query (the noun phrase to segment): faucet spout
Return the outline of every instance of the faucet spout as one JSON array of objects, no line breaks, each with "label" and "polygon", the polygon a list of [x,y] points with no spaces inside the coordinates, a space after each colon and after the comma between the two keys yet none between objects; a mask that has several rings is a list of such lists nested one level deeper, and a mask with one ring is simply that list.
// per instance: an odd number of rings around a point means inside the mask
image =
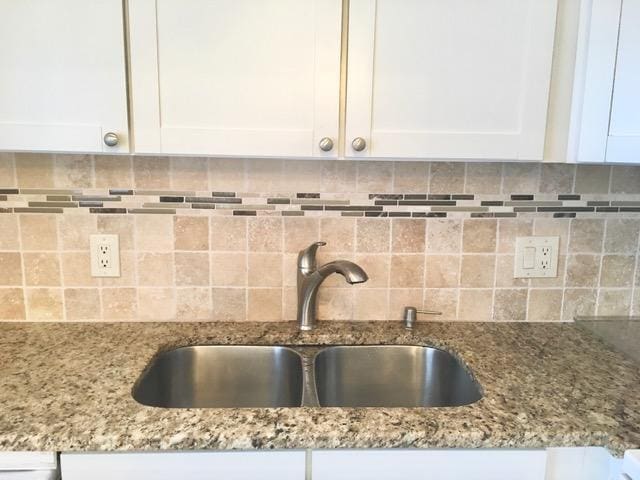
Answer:
[{"label": "faucet spout", "polygon": [[368,276],[362,268],[353,262],[342,260],[333,261],[319,267],[316,266],[316,260],[315,256],[317,249],[326,244],[322,242],[316,242],[298,254],[298,264],[297,287],[298,295],[298,320],[301,330],[306,331],[313,329],[316,322],[317,300],[317,294],[320,286],[327,277],[335,273],[342,275],[349,284],[356,284],[368,281]]}]

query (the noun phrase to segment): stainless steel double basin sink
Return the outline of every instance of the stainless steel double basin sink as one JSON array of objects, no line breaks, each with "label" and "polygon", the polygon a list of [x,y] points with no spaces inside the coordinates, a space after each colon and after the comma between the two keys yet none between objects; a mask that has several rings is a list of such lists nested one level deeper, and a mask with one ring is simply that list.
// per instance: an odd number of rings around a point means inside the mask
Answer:
[{"label": "stainless steel double basin sink", "polygon": [[266,408],[289,407],[451,407],[474,403],[482,397],[481,388],[467,369],[451,354],[435,348],[415,346],[347,346],[310,347],[260,346],[211,346],[182,347],[159,354],[152,360],[134,386],[133,396],[136,401],[147,406],[170,408]]}]

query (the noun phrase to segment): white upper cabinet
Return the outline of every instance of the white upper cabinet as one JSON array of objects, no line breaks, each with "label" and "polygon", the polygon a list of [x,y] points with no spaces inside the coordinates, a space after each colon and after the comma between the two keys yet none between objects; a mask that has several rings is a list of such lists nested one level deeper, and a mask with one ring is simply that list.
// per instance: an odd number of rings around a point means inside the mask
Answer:
[{"label": "white upper cabinet", "polygon": [[[128,152],[128,131],[123,13],[122,0],[0,0],[0,150],[99,152]],[[110,147],[103,141],[108,132],[107,143],[116,145]]]},{"label": "white upper cabinet", "polygon": [[129,0],[132,114],[135,151],[139,153],[161,153],[251,156],[338,156],[341,29],[342,0]]},{"label": "white upper cabinet", "polygon": [[[583,162],[640,163],[640,0],[594,0],[586,5],[583,14],[585,18],[582,37],[584,44],[584,88],[577,92],[582,95],[583,105],[579,114],[577,160]],[[577,96],[578,105],[582,98]]]},{"label": "white upper cabinet", "polygon": [[349,25],[345,154],[350,157],[381,157],[400,158],[541,160],[543,155],[558,0],[350,0]]}]

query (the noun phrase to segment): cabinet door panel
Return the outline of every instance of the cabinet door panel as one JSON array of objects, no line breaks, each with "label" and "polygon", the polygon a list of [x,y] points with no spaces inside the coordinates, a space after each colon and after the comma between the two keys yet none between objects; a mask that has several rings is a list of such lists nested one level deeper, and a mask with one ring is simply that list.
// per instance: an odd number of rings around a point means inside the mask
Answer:
[{"label": "cabinet door panel", "polygon": [[[3,73],[0,77],[0,150],[39,150],[101,152],[128,152],[128,131],[122,1],[118,0],[59,0],[55,2],[48,0],[0,0],[0,45],[0,67]],[[111,131],[119,135],[119,144],[115,147],[107,147],[103,141],[104,134]]]},{"label": "cabinet door panel", "polygon": [[187,154],[287,156],[336,155],[336,149],[328,153],[320,151],[317,145],[321,137],[331,137],[337,145],[339,113],[341,2],[337,0],[281,0],[266,2],[259,0],[131,0],[130,7],[133,116],[136,151]]},{"label": "cabinet door panel", "polygon": [[369,147],[360,153],[347,148],[349,156],[396,157],[542,159],[556,16],[557,0],[492,0],[485,2],[464,0],[352,0],[350,12],[349,57],[347,97],[347,142],[356,137],[368,138]]}]

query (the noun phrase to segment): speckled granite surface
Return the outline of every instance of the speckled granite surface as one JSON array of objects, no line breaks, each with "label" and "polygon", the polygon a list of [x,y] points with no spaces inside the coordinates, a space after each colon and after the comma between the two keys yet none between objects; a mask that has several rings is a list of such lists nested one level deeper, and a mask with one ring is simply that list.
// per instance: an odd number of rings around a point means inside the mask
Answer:
[{"label": "speckled granite surface", "polygon": [[640,363],[640,317],[577,317],[576,324],[600,338],[614,349],[627,355],[635,361]]},{"label": "speckled granite surface", "polygon": [[[614,455],[640,446],[640,368],[619,354],[608,351],[600,341],[570,324],[422,324],[409,334],[397,323],[321,324],[315,332],[300,335],[294,324],[151,324],[42,324],[0,324],[0,450],[39,450],[76,451],[194,449],[319,448],[400,448],[459,447],[509,448],[563,446],[607,446]],[[139,406],[129,393],[142,369],[156,352],[175,346],[194,344],[417,344],[437,346],[458,354],[477,376],[486,396],[471,407],[416,409],[201,409],[169,410]]]}]

